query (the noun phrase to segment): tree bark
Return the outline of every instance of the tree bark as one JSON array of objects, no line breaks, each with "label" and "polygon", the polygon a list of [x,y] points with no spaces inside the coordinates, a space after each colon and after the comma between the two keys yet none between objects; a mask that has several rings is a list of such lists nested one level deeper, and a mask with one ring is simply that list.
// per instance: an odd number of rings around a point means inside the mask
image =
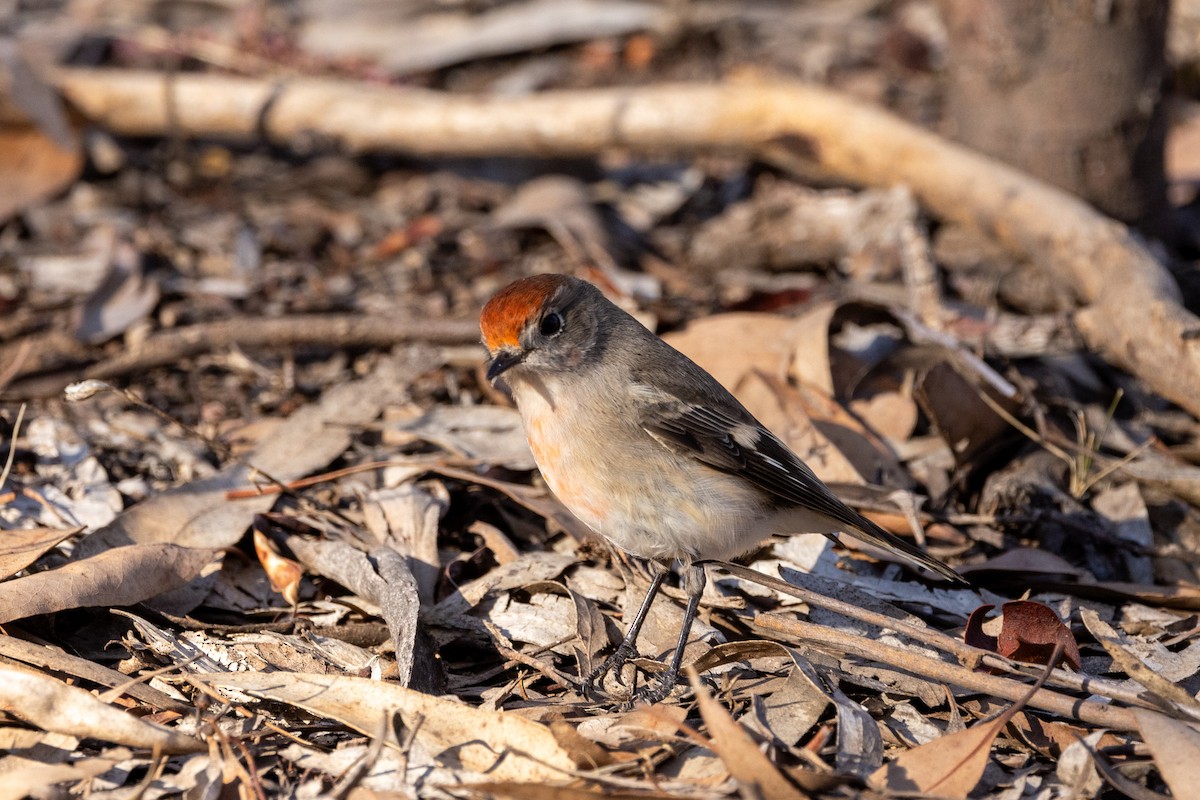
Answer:
[{"label": "tree bark", "polygon": [[1165,38],[1170,0],[941,0],[948,33],[951,66],[947,73],[946,132],[953,138],[1014,165],[1088,201],[1107,214],[1155,235],[1167,234],[1167,199],[1163,157],[1166,123],[1163,88],[1166,71]]}]

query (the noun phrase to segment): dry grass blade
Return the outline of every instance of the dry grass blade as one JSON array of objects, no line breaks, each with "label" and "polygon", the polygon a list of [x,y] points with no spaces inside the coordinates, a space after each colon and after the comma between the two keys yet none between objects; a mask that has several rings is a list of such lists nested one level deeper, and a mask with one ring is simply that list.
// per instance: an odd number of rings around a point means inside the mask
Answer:
[{"label": "dry grass blade", "polygon": [[3,468],[0,471],[0,488],[7,482],[14,460],[17,451],[16,444],[26,409],[26,404],[22,403],[18,410],[17,416],[12,429],[11,441],[9,442],[8,451]]}]

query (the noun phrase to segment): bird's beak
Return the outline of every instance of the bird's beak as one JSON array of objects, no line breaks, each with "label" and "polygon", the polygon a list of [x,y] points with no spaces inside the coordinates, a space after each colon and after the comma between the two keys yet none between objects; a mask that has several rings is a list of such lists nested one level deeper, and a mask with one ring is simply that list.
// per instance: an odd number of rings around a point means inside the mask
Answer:
[{"label": "bird's beak", "polygon": [[524,353],[519,351],[511,350],[500,350],[494,357],[488,367],[486,374],[488,380],[493,381],[509,369],[519,364],[524,358]]}]

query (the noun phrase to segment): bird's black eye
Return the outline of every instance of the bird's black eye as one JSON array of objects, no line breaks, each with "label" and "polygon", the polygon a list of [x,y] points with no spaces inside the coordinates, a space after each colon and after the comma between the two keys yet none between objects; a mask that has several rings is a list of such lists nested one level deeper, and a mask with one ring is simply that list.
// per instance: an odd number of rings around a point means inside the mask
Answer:
[{"label": "bird's black eye", "polygon": [[539,329],[542,336],[549,337],[553,337],[558,335],[563,329],[564,324],[563,319],[560,314],[553,312],[544,317],[541,321]]}]

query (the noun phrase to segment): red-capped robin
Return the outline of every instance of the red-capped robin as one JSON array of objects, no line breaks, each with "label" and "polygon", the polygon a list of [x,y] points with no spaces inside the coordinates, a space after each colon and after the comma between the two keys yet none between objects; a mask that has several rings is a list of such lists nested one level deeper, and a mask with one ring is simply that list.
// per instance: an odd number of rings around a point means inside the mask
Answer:
[{"label": "red-capped robin", "polygon": [[[550,489],[579,519],[620,548],[636,556],[662,563],[677,560],[685,564],[688,600],[677,646],[659,685],[638,691],[636,698],[654,703],[668,695],[677,681],[684,650],[706,580],[703,561],[724,560],[745,553],[771,534],[844,532],[954,581],[965,582],[955,571],[912,544],[889,533],[841,502],[801,459],[753,417],[737,399],[702,368],[660,339],[589,283],[563,275],[545,274],[521,279],[498,292],[481,311],[481,333],[492,359],[486,373],[491,381],[504,377],[520,413],[533,455]],[[583,682],[584,695],[594,697],[596,682],[635,655],[637,635],[667,571],[659,569],[618,650]]]}]

